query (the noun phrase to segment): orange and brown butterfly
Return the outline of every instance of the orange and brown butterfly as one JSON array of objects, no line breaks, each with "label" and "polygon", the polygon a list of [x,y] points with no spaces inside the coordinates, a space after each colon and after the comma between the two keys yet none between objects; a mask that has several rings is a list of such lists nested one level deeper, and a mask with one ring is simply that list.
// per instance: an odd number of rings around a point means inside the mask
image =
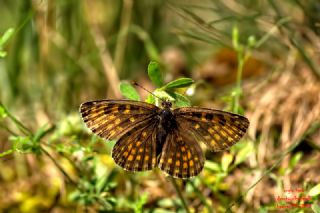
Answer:
[{"label": "orange and brown butterfly", "polygon": [[206,144],[210,150],[215,152],[225,150],[240,140],[245,133],[249,125],[248,119],[242,116],[228,112],[205,108],[195,107],[185,107],[173,109],[171,101],[163,100],[160,107],[145,102],[129,100],[100,100],[83,103],[80,107],[80,111],[83,119],[89,129],[96,134],[104,139],[117,141],[112,151],[112,156],[114,160],[118,165],[126,170],[133,171],[142,171],[151,170],[157,167],[171,176],[178,178],[189,178],[198,175],[202,170],[204,166],[205,160],[204,154],[200,147],[200,143]]}]

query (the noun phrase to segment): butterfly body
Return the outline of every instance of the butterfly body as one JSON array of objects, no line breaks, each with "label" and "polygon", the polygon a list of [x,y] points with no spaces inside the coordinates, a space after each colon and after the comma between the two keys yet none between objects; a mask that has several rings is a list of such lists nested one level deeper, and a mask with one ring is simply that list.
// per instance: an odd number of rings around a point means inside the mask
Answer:
[{"label": "butterfly body", "polygon": [[164,108],[160,110],[159,109],[159,113],[157,117],[158,121],[156,121],[157,123],[158,129],[156,139],[156,151],[157,159],[161,154],[161,152],[163,148],[166,138],[171,132],[176,130],[177,126],[174,115],[169,105],[163,104]]},{"label": "butterfly body", "polygon": [[199,174],[203,168],[205,159],[199,143],[204,142],[211,151],[221,151],[228,148],[238,141],[245,133],[248,127],[249,123],[248,119],[242,116],[222,111],[196,107],[187,107],[172,109],[172,104],[168,101],[163,101],[161,108],[154,105],[138,101],[120,100],[101,100],[83,103],[80,107],[80,111],[84,121],[88,127],[96,134],[103,138],[110,140],[118,140],[112,151],[112,156],[116,163],[126,170],[133,171],[141,171],[150,170],[157,167],[171,176],[181,178],[189,178]]}]

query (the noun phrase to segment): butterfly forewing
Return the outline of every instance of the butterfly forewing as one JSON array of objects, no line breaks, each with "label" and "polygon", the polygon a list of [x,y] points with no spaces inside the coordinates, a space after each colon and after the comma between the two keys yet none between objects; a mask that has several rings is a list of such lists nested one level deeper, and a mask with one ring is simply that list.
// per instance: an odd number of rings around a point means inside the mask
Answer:
[{"label": "butterfly forewing", "polygon": [[122,100],[102,100],[98,101],[95,101],[83,103],[80,107],[80,111],[82,115],[84,121],[89,129],[90,129],[96,134],[103,138],[110,140],[119,138],[128,131],[146,120],[155,116],[159,108],[154,105],[136,101]]},{"label": "butterfly forewing", "polygon": [[185,108],[178,108],[173,111],[176,116],[177,123],[181,124],[188,131],[192,132],[197,141],[203,142],[208,146],[210,150],[215,151],[220,151],[224,150],[228,148],[240,140],[245,133],[249,125],[248,119],[242,116],[235,114],[227,112],[222,111],[203,108],[191,107]]},{"label": "butterfly forewing", "polygon": [[153,169],[156,165],[156,128],[158,124],[156,119],[149,118],[127,132],[118,140],[114,147],[112,151],[112,156],[116,163],[123,168],[130,171],[143,171]]},{"label": "butterfly forewing", "polygon": [[179,128],[169,133],[164,144],[160,158],[159,167],[161,170],[174,177],[183,178],[189,178],[198,175],[202,171],[204,164],[205,159],[202,152],[201,148],[197,142],[193,138],[189,133]]}]

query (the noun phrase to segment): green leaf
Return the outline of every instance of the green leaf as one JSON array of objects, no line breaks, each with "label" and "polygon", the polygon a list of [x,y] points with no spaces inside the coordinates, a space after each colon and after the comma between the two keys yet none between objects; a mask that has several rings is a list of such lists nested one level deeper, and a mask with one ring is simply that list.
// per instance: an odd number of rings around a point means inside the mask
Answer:
[{"label": "green leaf", "polygon": [[293,169],[297,164],[300,160],[302,158],[303,154],[302,152],[297,152],[290,160],[289,164],[289,168]]},{"label": "green leaf", "polygon": [[14,152],[14,150],[12,149],[10,149],[4,152],[0,153],[0,158],[10,154]]},{"label": "green leaf", "polygon": [[8,114],[6,109],[0,102],[0,118],[4,118],[7,117]]},{"label": "green leaf", "polygon": [[320,206],[318,204],[314,203],[311,207],[312,210],[316,213],[320,213]]},{"label": "green leaf", "polygon": [[165,208],[170,208],[174,206],[174,202],[173,199],[169,198],[163,198],[165,199],[161,199],[157,202],[160,207]]},{"label": "green leaf", "polygon": [[19,152],[24,153],[31,153],[29,152],[39,153],[40,149],[40,148],[39,144],[35,144],[30,137],[18,136],[10,136],[9,139],[12,143],[13,141],[13,149]]},{"label": "green leaf", "polygon": [[235,24],[235,26],[233,26],[232,33],[232,41],[233,47],[237,50],[239,47],[239,33],[238,28]]},{"label": "green leaf", "polygon": [[158,89],[153,92],[155,96],[156,96],[162,99],[172,101],[172,102],[176,100],[170,95],[170,94],[165,91],[163,91]]},{"label": "green leaf", "polygon": [[4,51],[0,51],[0,58],[4,58],[7,54],[8,53]]},{"label": "green leaf", "polygon": [[95,186],[97,193],[100,193],[104,191],[107,185],[108,177],[109,176],[104,175],[106,176],[103,176],[97,180],[97,182]]},{"label": "green leaf", "polygon": [[268,213],[268,209],[265,207],[260,207],[259,212],[260,213]]},{"label": "green leaf", "polygon": [[0,48],[6,43],[13,34],[14,33],[14,29],[13,28],[9,28],[0,38]]},{"label": "green leaf", "polygon": [[149,77],[155,86],[160,87],[163,85],[163,80],[162,73],[161,73],[159,64],[157,62],[151,61],[148,66],[148,73]]},{"label": "green leaf", "polygon": [[226,153],[224,154],[223,154],[221,162],[221,167],[224,172],[227,172],[230,164],[231,164],[232,160],[233,160],[233,156],[231,154],[227,153]]},{"label": "green leaf", "polygon": [[187,87],[194,83],[194,81],[190,78],[179,78],[179,79],[172,81],[168,83],[160,89],[165,90],[170,90],[176,88],[182,88]]},{"label": "green leaf", "polygon": [[155,104],[155,100],[156,101],[154,96],[151,94],[150,94],[146,97],[148,98],[144,101],[151,104]]},{"label": "green leaf", "polygon": [[175,93],[169,93],[175,100],[175,106],[178,107],[186,107],[191,106],[191,104],[190,100],[186,97],[178,93],[174,92]]},{"label": "green leaf", "polygon": [[120,85],[120,91],[122,95],[130,100],[133,100],[140,101],[140,97],[138,93],[134,87],[130,84],[125,82],[121,82]]},{"label": "green leaf", "polygon": [[206,160],[205,164],[205,168],[209,170],[216,171],[214,172],[219,172],[221,171],[220,166],[216,163],[212,161],[208,160]]},{"label": "green leaf", "polygon": [[235,165],[237,165],[243,162],[253,153],[254,149],[253,145],[251,144],[253,143],[247,143],[246,146],[239,150],[239,151],[235,156]]},{"label": "green leaf", "polygon": [[80,192],[77,190],[72,192],[71,192],[68,197],[69,200],[71,201],[75,201],[76,202],[80,200],[81,196]]},{"label": "green leaf", "polygon": [[101,203],[105,210],[111,210],[113,207],[109,201],[104,199],[99,199],[99,203]]},{"label": "green leaf", "polygon": [[137,213],[142,213],[143,211],[143,206],[147,203],[148,197],[148,192],[147,194],[146,192],[142,194],[137,201],[134,206],[134,212]]},{"label": "green leaf", "polygon": [[46,125],[41,126],[37,131],[33,137],[33,139],[31,139],[35,142],[38,142],[39,141],[45,136],[53,130],[54,128],[53,126],[49,127],[48,128],[48,124],[44,124]]},{"label": "green leaf", "polygon": [[312,188],[310,190],[308,194],[308,195],[312,196],[316,196],[320,194],[320,183],[318,184]]},{"label": "green leaf", "polygon": [[255,47],[256,43],[257,43],[256,39],[254,35],[252,35],[248,37],[247,46],[251,48]]}]

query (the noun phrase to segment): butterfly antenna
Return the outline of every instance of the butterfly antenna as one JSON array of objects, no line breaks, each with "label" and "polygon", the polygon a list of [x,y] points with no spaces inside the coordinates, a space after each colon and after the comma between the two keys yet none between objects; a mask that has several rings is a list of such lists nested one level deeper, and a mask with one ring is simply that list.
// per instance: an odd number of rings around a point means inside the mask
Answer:
[{"label": "butterfly antenna", "polygon": [[137,86],[149,93],[155,97],[163,101],[165,101],[165,100],[157,96],[142,86],[136,82],[134,81],[130,82],[135,86]]}]

